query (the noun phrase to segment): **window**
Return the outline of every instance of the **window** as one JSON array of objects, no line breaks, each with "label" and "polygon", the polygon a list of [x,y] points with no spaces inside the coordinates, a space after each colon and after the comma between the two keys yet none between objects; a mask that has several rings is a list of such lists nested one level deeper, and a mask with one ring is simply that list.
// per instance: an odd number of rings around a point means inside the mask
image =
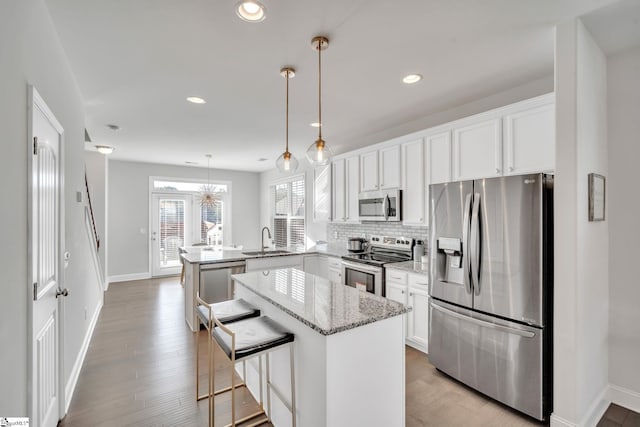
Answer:
[{"label": "window", "polygon": [[297,177],[290,181],[278,183],[272,186],[273,216],[272,221],[273,235],[275,246],[291,246],[304,245],[305,241],[305,186],[304,177]]}]

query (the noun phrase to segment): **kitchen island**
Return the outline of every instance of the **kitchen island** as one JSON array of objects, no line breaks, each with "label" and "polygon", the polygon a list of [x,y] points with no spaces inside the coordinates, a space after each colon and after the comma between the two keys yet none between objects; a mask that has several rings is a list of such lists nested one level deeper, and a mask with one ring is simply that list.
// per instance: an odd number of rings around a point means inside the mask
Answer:
[{"label": "kitchen island", "polygon": [[[409,309],[402,304],[292,268],[285,268],[232,275],[235,285],[235,297],[244,299],[261,309],[262,314],[273,319],[295,335],[295,359],[297,424],[305,427],[348,426],[405,426],[405,376],[404,315]],[[288,400],[290,385],[288,349],[274,351],[270,358],[271,380]],[[272,398],[272,417],[275,426],[290,426],[290,414],[277,398]],[[257,361],[252,360],[247,371],[247,384],[253,395],[259,397]]]}]

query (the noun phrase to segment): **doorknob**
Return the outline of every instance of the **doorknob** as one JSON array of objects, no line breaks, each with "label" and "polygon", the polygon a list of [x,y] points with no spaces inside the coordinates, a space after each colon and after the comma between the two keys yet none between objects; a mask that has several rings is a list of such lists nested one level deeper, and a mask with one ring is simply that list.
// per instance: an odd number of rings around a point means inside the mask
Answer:
[{"label": "doorknob", "polygon": [[56,294],[56,298],[58,298],[60,296],[64,296],[64,297],[68,296],[69,290],[68,292],[68,288],[63,288],[65,289],[57,289]]}]

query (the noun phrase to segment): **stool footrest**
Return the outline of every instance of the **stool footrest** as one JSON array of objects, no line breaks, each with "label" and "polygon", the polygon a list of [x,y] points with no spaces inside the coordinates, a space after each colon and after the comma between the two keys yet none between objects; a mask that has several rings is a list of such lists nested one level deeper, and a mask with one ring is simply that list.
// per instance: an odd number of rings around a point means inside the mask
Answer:
[{"label": "stool footrest", "polygon": [[[261,410],[249,415],[235,421],[236,425],[239,424],[243,423],[247,421],[262,415],[266,416],[266,412],[263,410]],[[227,427],[232,427],[231,423],[224,426]],[[258,425],[263,423],[264,422],[260,422]]]},{"label": "stool footrest", "polygon": [[[216,390],[213,395],[218,395],[227,392],[231,390],[231,386],[229,386],[222,389]],[[198,401],[209,398],[211,394],[202,394],[204,395],[199,395],[197,399]],[[246,383],[235,384],[234,388],[246,387]]]}]

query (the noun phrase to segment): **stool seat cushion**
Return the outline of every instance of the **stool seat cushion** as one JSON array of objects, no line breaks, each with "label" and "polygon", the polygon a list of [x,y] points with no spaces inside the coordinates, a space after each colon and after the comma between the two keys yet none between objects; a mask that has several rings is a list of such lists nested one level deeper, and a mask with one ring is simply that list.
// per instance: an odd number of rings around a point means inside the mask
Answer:
[{"label": "stool seat cushion", "polygon": [[[242,299],[234,299],[212,304],[211,307],[213,314],[222,324],[227,324],[242,320],[260,316],[260,310]],[[198,305],[197,312],[201,322],[206,325],[209,321],[209,309],[203,305]]]},{"label": "stool seat cushion", "polygon": [[[235,342],[235,359],[237,360],[294,341],[294,334],[286,330],[280,325],[266,316],[262,316],[233,323],[225,326],[234,332],[236,337]],[[231,344],[231,336],[218,328],[214,328],[212,332],[212,336],[231,360],[232,351]]]}]

